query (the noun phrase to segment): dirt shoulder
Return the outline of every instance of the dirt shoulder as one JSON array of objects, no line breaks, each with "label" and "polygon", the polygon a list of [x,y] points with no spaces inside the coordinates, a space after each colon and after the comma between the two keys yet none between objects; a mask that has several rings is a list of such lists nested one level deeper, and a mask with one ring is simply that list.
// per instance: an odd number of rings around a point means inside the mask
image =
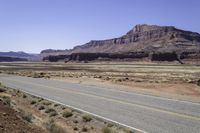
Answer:
[{"label": "dirt shoulder", "polygon": [[93,116],[65,106],[57,103],[52,102],[42,98],[38,97],[13,89],[4,86],[0,86],[0,132],[4,133],[37,133],[41,132],[48,133],[86,133],[84,132],[91,133],[112,133],[116,132],[123,133],[139,133],[139,132],[122,126],[102,119]]},{"label": "dirt shoulder", "polygon": [[20,117],[19,112],[18,112],[12,108],[8,105],[10,103],[5,103],[5,101],[1,99],[0,100],[0,132],[3,133],[47,133],[47,131],[46,131],[40,127],[33,124],[27,122]]}]

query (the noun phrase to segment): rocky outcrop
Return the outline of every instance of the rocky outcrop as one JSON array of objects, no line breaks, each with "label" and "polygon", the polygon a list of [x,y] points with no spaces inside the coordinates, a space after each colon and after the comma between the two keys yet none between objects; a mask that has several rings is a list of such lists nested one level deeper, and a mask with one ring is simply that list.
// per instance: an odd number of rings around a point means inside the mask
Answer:
[{"label": "rocky outcrop", "polygon": [[43,54],[47,53],[45,54],[52,53],[57,53],[65,51],[66,50],[59,50],[49,49],[45,49],[47,50],[43,50],[39,53]]},{"label": "rocky outcrop", "polygon": [[72,61],[86,61],[101,60],[118,60],[133,59],[137,59],[148,58],[148,53],[140,52],[136,52],[132,53],[74,53],[68,56],[69,57],[65,60]]},{"label": "rocky outcrop", "polygon": [[49,55],[51,56],[47,56],[43,58],[43,62],[44,61],[56,62],[60,60],[64,60],[69,58],[69,55]]},{"label": "rocky outcrop", "polygon": [[179,61],[179,57],[177,53],[173,52],[168,52],[162,53],[158,52],[160,53],[152,53],[150,57],[151,61]]}]

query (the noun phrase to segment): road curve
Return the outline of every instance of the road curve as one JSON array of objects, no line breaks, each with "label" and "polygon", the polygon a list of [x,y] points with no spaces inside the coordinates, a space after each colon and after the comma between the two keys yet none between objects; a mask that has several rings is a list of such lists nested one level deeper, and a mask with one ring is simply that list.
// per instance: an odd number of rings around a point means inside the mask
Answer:
[{"label": "road curve", "polygon": [[56,101],[63,104],[83,110],[114,121],[127,125],[131,127],[137,128],[150,133],[200,133],[200,103],[195,103],[169,99],[147,95],[137,93],[129,91],[123,91],[115,89],[102,88],[93,86],[83,85],[75,83],[70,83],[62,81],[39,79],[17,76],[0,74],[0,82],[7,86],[21,90],[29,93]]}]

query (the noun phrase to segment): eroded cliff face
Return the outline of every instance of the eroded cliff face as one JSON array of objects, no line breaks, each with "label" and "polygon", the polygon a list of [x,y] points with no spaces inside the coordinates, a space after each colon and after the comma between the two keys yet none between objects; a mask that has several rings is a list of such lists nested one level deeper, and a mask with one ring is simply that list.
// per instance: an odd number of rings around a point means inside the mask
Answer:
[{"label": "eroded cliff face", "polygon": [[[200,34],[195,32],[186,31],[178,29],[172,26],[166,26],[148,25],[145,24],[141,25],[137,25],[132,29],[124,35],[118,38],[111,39],[105,40],[97,40],[91,41],[83,45],[74,47],[72,50],[55,51],[54,53],[48,53],[48,55],[54,55],[49,58],[53,60],[57,60],[65,58],[66,60],[87,61],[95,60],[101,58],[114,60],[112,59],[136,59],[138,60],[146,58],[152,61],[177,61],[181,62],[181,60],[187,60],[195,62],[196,61],[200,61]],[[63,56],[67,54],[69,56]],[[42,52],[45,54],[45,51]],[[57,57],[53,56],[57,55]],[[48,60],[48,56],[46,59]]]},{"label": "eroded cliff face", "polygon": [[84,52],[89,53],[93,53],[97,52],[104,53],[128,52],[143,51],[184,51],[188,49],[191,50],[195,50],[200,49],[200,34],[193,32],[185,31],[174,28],[176,27],[168,26],[167,26],[145,25],[137,25],[125,35],[119,38],[116,38],[107,40],[91,41],[87,44],[75,47],[70,53],[80,53]]}]

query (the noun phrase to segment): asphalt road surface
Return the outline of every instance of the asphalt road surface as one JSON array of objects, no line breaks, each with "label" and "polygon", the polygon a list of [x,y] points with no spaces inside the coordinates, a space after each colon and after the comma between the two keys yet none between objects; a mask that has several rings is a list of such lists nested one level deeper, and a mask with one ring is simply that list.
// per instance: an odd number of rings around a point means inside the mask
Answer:
[{"label": "asphalt road surface", "polygon": [[74,108],[89,112],[98,116],[135,128],[140,129],[143,131],[151,133],[200,133],[200,103],[195,103],[169,99],[153,96],[141,94],[129,91],[124,91],[116,89],[106,88],[93,86],[83,85],[76,83],[70,83],[62,81],[39,79],[9,75],[0,74],[0,82],[6,86],[21,90],[29,93],[59,102]]}]

